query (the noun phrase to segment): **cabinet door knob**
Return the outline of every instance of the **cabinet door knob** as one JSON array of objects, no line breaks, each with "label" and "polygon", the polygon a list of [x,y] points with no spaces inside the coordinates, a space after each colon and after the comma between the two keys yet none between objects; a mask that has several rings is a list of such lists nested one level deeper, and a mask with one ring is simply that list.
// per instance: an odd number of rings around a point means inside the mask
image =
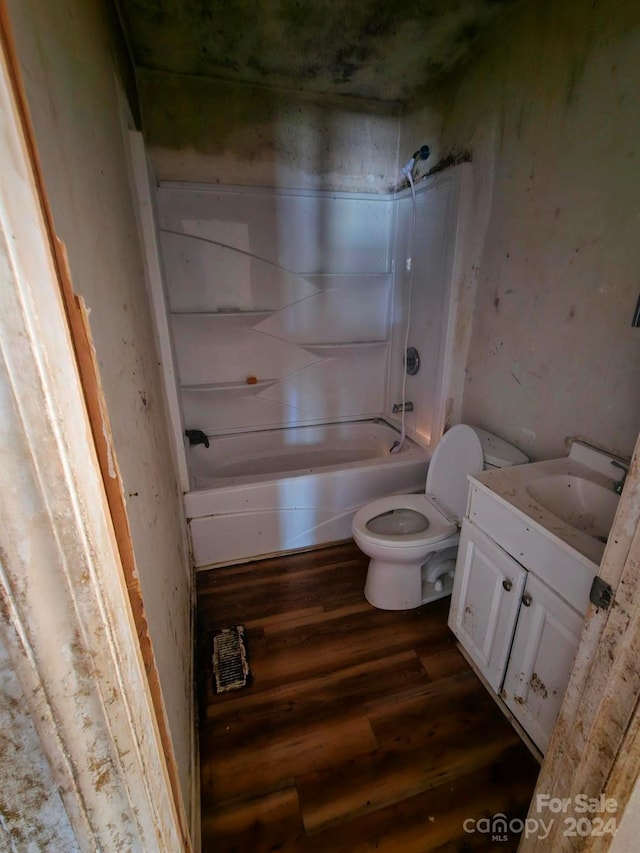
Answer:
[{"label": "cabinet door knob", "polygon": [[508,592],[512,589],[512,581],[509,579],[503,579],[502,584],[503,588]]},{"label": "cabinet door knob", "polygon": [[522,600],[522,604],[527,607],[531,606],[532,600],[532,599],[531,595],[527,593],[527,594],[523,595]]}]

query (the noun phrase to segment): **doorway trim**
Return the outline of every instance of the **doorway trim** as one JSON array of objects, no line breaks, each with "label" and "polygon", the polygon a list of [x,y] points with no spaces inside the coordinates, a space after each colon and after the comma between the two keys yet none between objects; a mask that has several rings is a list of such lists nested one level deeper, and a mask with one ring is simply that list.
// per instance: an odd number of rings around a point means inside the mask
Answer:
[{"label": "doorway trim", "polygon": [[[0,414],[2,418],[0,481],[0,509],[3,531],[0,559],[0,631],[80,848],[131,851],[189,851],[190,841],[176,804],[119,548],[94,441],[59,280],[59,258],[54,252],[29,144],[23,132],[23,114],[16,93],[16,71],[9,52],[5,8],[1,8],[0,129],[3,141],[3,168],[0,172]],[[12,795],[19,804],[20,788],[16,778]],[[112,457],[109,477],[116,481],[116,462]],[[107,442],[109,424],[102,422]]]},{"label": "doorway trim", "polygon": [[[625,850],[623,837],[634,837],[635,850],[640,829],[640,815],[636,809],[627,810],[640,772],[640,574],[640,440],[639,436],[627,479],[598,575],[613,589],[613,599],[609,609],[599,609],[590,604],[569,682],[530,806],[528,820],[553,820],[551,832],[543,839],[535,833],[521,841],[520,851],[577,850]],[[594,821],[596,817],[616,821],[612,826],[624,826],[626,831],[617,838],[609,832],[577,836],[568,834],[572,826],[565,821],[572,818]],[[575,808],[578,795],[594,800],[602,795],[615,802],[615,810],[583,813]],[[566,811],[555,815],[537,800],[540,795],[570,800]]]}]

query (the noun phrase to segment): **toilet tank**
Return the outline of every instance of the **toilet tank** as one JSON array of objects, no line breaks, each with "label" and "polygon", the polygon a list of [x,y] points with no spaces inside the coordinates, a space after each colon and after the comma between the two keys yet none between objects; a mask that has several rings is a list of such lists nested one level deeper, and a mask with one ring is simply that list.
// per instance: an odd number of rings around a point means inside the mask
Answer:
[{"label": "toilet tank", "polygon": [[483,429],[473,426],[471,427],[478,436],[481,442],[484,460],[483,468],[487,470],[528,463],[531,460],[523,452],[505,440]]}]

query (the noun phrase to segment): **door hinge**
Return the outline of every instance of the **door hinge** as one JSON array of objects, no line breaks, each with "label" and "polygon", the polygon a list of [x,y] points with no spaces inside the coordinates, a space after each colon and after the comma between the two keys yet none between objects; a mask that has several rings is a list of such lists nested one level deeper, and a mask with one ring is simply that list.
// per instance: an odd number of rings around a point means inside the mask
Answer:
[{"label": "door hinge", "polygon": [[613,591],[612,587],[597,575],[593,580],[590,592],[590,601],[599,609],[608,610],[613,599]]}]

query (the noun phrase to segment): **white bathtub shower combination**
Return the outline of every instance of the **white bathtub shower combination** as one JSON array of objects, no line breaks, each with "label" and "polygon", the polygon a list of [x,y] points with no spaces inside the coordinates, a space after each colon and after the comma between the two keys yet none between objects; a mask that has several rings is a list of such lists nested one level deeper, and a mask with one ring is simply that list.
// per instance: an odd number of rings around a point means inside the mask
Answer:
[{"label": "white bathtub shower combination", "polygon": [[[439,439],[444,421],[447,348],[452,346],[453,281],[461,277],[455,265],[455,240],[460,231],[460,204],[465,166],[425,181],[418,191],[419,239],[413,253],[407,242],[408,194],[393,196],[163,184],[157,189],[157,222],[147,225],[157,235],[162,261],[150,283],[170,414],[196,566],[222,565],[349,538],[354,511],[371,500],[389,494],[423,490],[431,445]],[[406,420],[408,439],[400,453],[389,453],[398,436],[399,417],[392,408],[401,399],[410,253],[414,277],[411,346],[418,347],[423,361],[419,373],[407,378],[407,399],[415,405]],[[210,447],[186,445],[184,429],[203,431],[209,438]],[[151,256],[157,247],[151,239],[146,250]]]},{"label": "white bathtub shower combination", "polygon": [[427,450],[408,440],[400,452],[392,454],[390,448],[398,436],[397,431],[381,420],[251,432],[210,438],[210,448],[199,445],[190,448],[189,461],[193,488],[185,497],[196,565],[227,564],[260,555],[282,552],[349,538],[353,514],[364,502],[386,494],[417,491],[424,487],[428,457]]}]

